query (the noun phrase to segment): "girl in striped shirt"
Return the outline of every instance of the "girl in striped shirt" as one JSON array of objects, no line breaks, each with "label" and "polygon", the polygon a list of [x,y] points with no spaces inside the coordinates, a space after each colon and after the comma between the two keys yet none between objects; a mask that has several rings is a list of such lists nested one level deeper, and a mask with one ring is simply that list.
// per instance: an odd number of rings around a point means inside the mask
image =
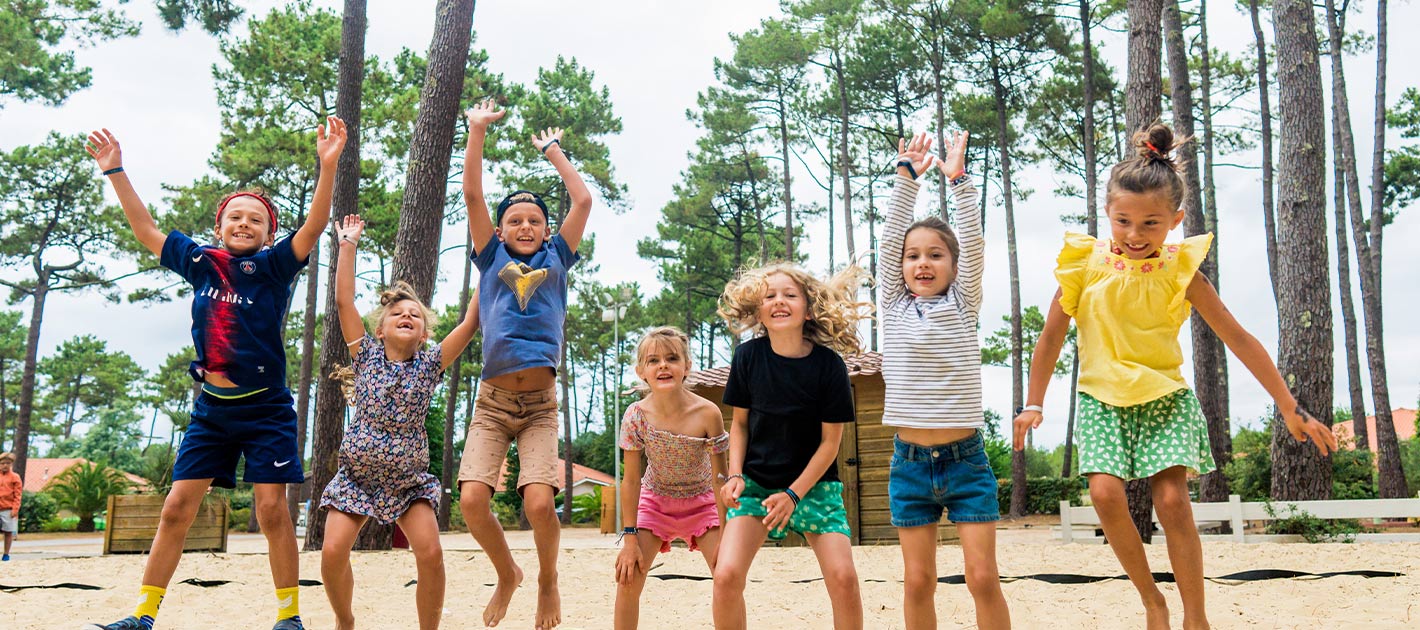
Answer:
[{"label": "girl in striped shirt", "polygon": [[[944,510],[959,532],[967,584],[975,602],[978,628],[1010,628],[1009,611],[1001,590],[995,555],[995,521],[999,520],[996,483],[979,429],[984,426],[977,327],[980,308],[984,242],[976,188],[965,170],[966,131],[952,136],[944,160],[935,161],[927,134],[920,134],[908,142],[900,141],[897,175],[884,230],[878,268],[883,332],[885,396],[884,425],[897,427],[889,480],[891,522],[898,530],[904,561],[904,615],[908,630],[936,628],[935,594],[938,526]],[[956,204],[956,231],[935,215],[913,222],[913,210],[919,186],[916,178],[935,164],[948,176]]]}]

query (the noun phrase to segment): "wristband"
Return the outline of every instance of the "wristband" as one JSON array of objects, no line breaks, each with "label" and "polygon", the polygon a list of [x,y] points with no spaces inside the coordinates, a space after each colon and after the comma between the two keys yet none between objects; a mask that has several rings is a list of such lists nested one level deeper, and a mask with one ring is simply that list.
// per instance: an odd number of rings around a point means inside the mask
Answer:
[{"label": "wristband", "polygon": [[541,147],[540,152],[546,154],[547,150],[554,144],[560,145],[560,139],[554,138]]},{"label": "wristband", "polygon": [[790,488],[786,487],[783,492],[790,497],[795,507],[800,503],[800,498],[795,491]]},{"label": "wristband", "polygon": [[918,178],[918,174],[913,167],[911,161],[906,159],[901,159],[903,160],[898,161],[897,166],[907,168],[911,176],[914,180]]},{"label": "wristband", "polygon": [[634,535],[639,532],[639,528],[634,526],[628,526],[623,528],[622,535]]},{"label": "wristband", "polygon": [[102,174],[103,176],[107,176],[119,173],[124,171],[123,167],[119,166],[114,168],[103,171]]},{"label": "wristband", "polygon": [[726,483],[732,479],[739,478],[742,482],[746,479],[743,474],[737,473],[738,474],[726,475],[721,475],[720,479],[722,483]]},{"label": "wristband", "polygon": [[963,171],[949,178],[949,184],[954,187],[969,182],[971,178]]}]

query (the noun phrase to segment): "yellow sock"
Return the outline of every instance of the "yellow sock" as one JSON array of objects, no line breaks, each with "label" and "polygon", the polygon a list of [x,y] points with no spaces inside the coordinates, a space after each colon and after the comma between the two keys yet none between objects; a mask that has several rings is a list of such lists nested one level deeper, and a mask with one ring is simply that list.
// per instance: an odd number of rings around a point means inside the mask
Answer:
[{"label": "yellow sock", "polygon": [[166,590],[163,588],[147,585],[143,585],[140,589],[140,596],[133,615],[140,619],[147,618],[151,620],[156,618],[160,604],[165,594]]},{"label": "yellow sock", "polygon": [[299,616],[299,587],[291,587],[276,590],[276,595],[278,606],[278,614],[277,621]]}]

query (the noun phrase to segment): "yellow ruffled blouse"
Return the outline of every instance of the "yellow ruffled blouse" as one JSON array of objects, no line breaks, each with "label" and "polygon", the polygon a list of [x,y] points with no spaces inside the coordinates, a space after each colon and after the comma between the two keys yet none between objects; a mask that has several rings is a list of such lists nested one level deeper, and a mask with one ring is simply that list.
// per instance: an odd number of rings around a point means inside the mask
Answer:
[{"label": "yellow ruffled blouse", "polygon": [[1055,273],[1061,289],[1060,305],[1065,313],[1076,320],[1080,361],[1078,389],[1113,407],[1142,405],[1189,386],[1181,375],[1182,351],[1177,337],[1192,308],[1186,297],[1187,289],[1212,244],[1213,234],[1202,234],[1162,246],[1156,256],[1137,260],[1112,252],[1110,239],[1098,239],[1084,234],[1067,233]]}]

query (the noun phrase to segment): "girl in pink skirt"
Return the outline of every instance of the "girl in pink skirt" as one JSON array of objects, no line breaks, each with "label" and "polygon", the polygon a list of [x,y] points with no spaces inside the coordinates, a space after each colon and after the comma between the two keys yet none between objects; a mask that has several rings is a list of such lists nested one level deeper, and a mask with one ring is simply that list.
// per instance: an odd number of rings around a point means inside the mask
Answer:
[{"label": "girl in pink skirt", "polygon": [[627,409],[619,436],[620,447],[626,451],[621,497],[623,524],[622,550],[616,561],[617,594],[614,625],[619,630],[637,628],[639,613],[639,601],[649,567],[658,552],[669,552],[671,539],[685,539],[691,551],[699,549],[713,573],[724,509],[717,504],[718,480],[725,470],[728,437],[719,407],[685,389],[683,384],[690,367],[687,335],[670,326],[649,331],[638,345],[636,371],[651,393]]}]

